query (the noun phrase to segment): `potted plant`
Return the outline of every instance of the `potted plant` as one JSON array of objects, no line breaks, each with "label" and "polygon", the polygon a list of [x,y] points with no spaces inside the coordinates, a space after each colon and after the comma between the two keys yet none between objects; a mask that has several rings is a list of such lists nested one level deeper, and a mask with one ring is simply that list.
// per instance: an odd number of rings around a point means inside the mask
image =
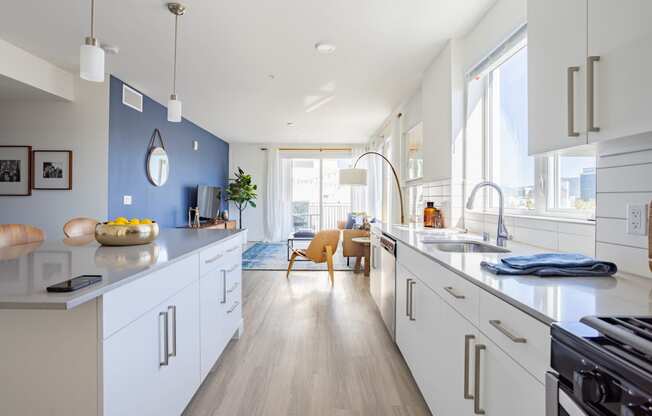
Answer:
[{"label": "potted plant", "polygon": [[257,196],[257,185],[252,182],[251,174],[246,174],[242,168],[239,167],[235,173],[235,179],[231,179],[226,192],[228,201],[232,201],[239,212],[239,228],[242,229],[242,212],[249,206],[256,207],[255,200]]}]

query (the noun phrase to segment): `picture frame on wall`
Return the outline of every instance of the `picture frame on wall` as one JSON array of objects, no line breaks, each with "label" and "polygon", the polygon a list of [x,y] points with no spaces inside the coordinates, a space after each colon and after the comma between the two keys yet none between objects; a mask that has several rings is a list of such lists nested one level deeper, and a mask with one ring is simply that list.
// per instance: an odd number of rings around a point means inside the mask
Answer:
[{"label": "picture frame on wall", "polygon": [[0,145],[0,196],[31,196],[32,182],[31,155],[31,146],[25,146],[19,145],[15,146],[9,145]]},{"label": "picture frame on wall", "polygon": [[69,150],[34,150],[32,153],[33,179],[33,189],[38,190],[72,190],[72,165],[73,153]]}]

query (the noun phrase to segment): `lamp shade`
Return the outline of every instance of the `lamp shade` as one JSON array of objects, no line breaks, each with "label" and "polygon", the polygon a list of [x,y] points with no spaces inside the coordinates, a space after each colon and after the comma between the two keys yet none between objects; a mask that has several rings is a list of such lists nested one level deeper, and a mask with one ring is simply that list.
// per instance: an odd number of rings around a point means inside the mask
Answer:
[{"label": "lamp shade", "polygon": [[89,44],[85,44],[80,46],[80,77],[85,80],[96,82],[104,82],[104,77],[105,53],[103,49],[96,45]]},{"label": "lamp shade", "polygon": [[339,184],[342,185],[367,186],[367,169],[355,168],[349,168],[345,169],[339,169]]},{"label": "lamp shade", "polygon": [[176,99],[176,95],[172,95],[169,100],[167,105],[168,113],[167,119],[171,122],[181,122],[182,116],[182,102]]}]

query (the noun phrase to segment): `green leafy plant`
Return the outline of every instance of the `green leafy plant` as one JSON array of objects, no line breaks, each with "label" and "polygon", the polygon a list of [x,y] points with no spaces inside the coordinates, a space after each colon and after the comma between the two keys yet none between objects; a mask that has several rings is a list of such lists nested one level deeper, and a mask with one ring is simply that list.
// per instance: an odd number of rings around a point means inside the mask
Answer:
[{"label": "green leafy plant", "polygon": [[242,229],[242,212],[249,206],[256,208],[255,200],[257,197],[257,185],[253,183],[251,175],[246,173],[242,168],[238,167],[235,173],[235,179],[231,179],[226,192],[227,196],[227,200],[232,201],[239,212],[239,228]]}]

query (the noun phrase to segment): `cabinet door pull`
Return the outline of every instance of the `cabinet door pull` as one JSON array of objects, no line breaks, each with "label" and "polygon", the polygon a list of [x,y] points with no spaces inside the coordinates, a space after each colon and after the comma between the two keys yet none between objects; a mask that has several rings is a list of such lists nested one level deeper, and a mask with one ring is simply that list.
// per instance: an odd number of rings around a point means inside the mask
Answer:
[{"label": "cabinet door pull", "polygon": [[475,397],[469,393],[469,388],[470,382],[469,378],[470,368],[470,342],[475,339],[475,335],[465,335],[464,358],[464,399],[472,399]]},{"label": "cabinet door pull", "polygon": [[168,357],[175,357],[177,349],[177,322],[176,305],[171,305],[173,306],[168,306],[168,313],[171,317],[171,348],[169,348]]},{"label": "cabinet door pull", "polygon": [[567,67],[567,119],[568,117],[567,124],[568,129],[567,133],[568,137],[579,137],[580,133],[575,131],[574,121],[575,115],[575,100],[574,73],[579,71],[581,67],[578,66]]},{"label": "cabinet door pull", "polygon": [[587,59],[587,130],[590,132],[599,132],[600,128],[597,126],[595,126],[595,114],[594,110],[595,100],[595,82],[594,78],[595,62],[600,61],[600,56],[588,56]]},{"label": "cabinet door pull", "polygon": [[414,307],[413,291],[415,284],[416,286],[416,281],[412,279],[411,278],[410,287],[409,285],[410,299],[410,310],[409,317],[411,321],[416,321],[415,317],[414,316],[414,310],[413,305]]},{"label": "cabinet door pull", "polygon": [[217,254],[217,255],[209,259],[205,260],[205,264],[209,264],[214,262],[218,260],[223,257],[223,254]]},{"label": "cabinet door pull", "polygon": [[[169,323],[168,318],[168,312],[160,312],[158,324],[159,324],[159,332],[161,330],[161,317],[163,321],[162,329],[163,327],[163,336],[162,338],[160,332],[159,333],[159,367],[166,366],[169,364],[169,356],[168,337],[169,339],[168,331],[168,327]],[[161,343],[161,337],[163,340]],[[161,360],[161,356],[163,357]]]},{"label": "cabinet door pull", "polygon": [[409,278],[407,279],[406,280],[406,309],[405,314],[408,318],[410,315],[410,282],[413,280]]},{"label": "cabinet door pull", "polygon": [[233,312],[239,305],[239,303],[237,300],[229,310],[227,310],[227,314],[229,314]]},{"label": "cabinet door pull", "polygon": [[221,304],[225,304],[226,302],[226,296],[227,292],[226,285],[226,277],[227,273],[226,270],[222,270],[222,299],[220,302]]},{"label": "cabinet door pull", "polygon": [[509,338],[512,342],[517,343],[526,343],[527,339],[525,338],[516,336],[503,327],[501,321],[499,320],[491,320],[490,319],[489,324],[495,328],[504,335]]},{"label": "cabinet door pull", "polygon": [[236,246],[231,248],[225,251],[228,253],[231,253],[237,250],[238,248],[238,246]]},{"label": "cabinet door pull", "polygon": [[481,369],[481,365],[480,361],[481,355],[481,351],[486,349],[485,345],[480,344],[475,346],[475,364],[474,387],[474,413],[477,415],[484,415],[485,411],[480,406],[480,389],[481,377],[480,373]]},{"label": "cabinet door pull", "polygon": [[454,288],[449,286],[450,287],[444,287],[444,290],[456,299],[465,299],[465,297],[466,296],[455,293]]}]

